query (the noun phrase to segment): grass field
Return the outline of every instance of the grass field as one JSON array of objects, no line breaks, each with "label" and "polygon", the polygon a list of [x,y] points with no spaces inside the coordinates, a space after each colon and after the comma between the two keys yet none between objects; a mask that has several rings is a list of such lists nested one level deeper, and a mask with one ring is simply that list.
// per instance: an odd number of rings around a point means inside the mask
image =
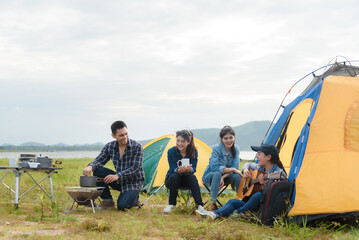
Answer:
[{"label": "grass field", "polygon": [[[56,205],[54,207],[50,200],[39,188],[35,188],[27,194],[20,201],[20,207],[15,210],[13,202],[13,193],[1,185],[0,198],[0,239],[108,239],[222,239],[359,239],[359,234],[356,229],[330,222],[324,223],[316,227],[301,226],[285,223],[281,220],[272,228],[262,226],[242,220],[223,219],[213,222],[205,220],[200,220],[193,214],[194,206],[187,208],[184,194],[179,197],[176,210],[171,214],[166,215],[161,212],[167,203],[167,195],[163,193],[156,195],[141,209],[132,209],[125,212],[110,210],[94,213],[87,211],[74,211],[70,213],[64,213],[63,211],[70,199],[64,187],[78,186],[80,176],[84,167],[92,160],[88,159],[56,159],[64,162],[61,166],[63,169],[53,176]],[[25,175],[21,180],[22,189],[33,185],[32,179]],[[13,188],[14,176],[7,176],[3,181]],[[235,196],[234,193],[219,198],[224,203]],[[0,165],[8,165],[8,159],[0,159]],[[141,194],[140,198],[143,203],[149,196],[145,194]],[[36,180],[42,179],[43,175],[35,175]],[[208,195],[203,193],[203,200],[208,199]],[[47,180],[42,185],[48,187]],[[113,191],[113,197],[119,192]],[[0,172],[0,179],[4,172]]]}]

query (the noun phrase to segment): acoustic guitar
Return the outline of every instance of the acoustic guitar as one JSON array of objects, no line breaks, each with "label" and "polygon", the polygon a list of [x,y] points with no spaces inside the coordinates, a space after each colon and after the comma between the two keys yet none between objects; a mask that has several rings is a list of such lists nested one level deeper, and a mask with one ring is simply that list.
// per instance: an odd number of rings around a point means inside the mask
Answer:
[{"label": "acoustic guitar", "polygon": [[279,179],[277,180],[281,179],[282,172],[281,171],[270,173],[272,174],[266,174],[265,172],[258,170],[253,170],[249,169],[251,176],[251,178],[246,178],[242,177],[237,194],[237,199],[247,202],[252,195],[257,192],[261,192],[262,188],[261,184],[259,183],[258,176],[259,174],[263,174],[264,179],[267,180],[268,178],[274,180]]}]

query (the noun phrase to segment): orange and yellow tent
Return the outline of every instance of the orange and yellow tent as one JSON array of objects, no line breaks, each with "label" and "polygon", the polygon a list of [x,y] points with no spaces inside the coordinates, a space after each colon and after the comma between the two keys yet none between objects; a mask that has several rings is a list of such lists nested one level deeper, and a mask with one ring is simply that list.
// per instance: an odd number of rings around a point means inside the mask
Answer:
[{"label": "orange and yellow tent", "polygon": [[359,216],[359,187],[355,184],[359,162],[359,68],[347,63],[334,63],[326,72],[319,76],[315,76],[305,91],[288,105],[283,107],[283,111],[264,143],[276,145],[280,152],[280,157],[289,175],[289,180],[294,182],[294,192],[291,200],[292,206],[288,215],[298,222],[326,219],[339,219]]}]

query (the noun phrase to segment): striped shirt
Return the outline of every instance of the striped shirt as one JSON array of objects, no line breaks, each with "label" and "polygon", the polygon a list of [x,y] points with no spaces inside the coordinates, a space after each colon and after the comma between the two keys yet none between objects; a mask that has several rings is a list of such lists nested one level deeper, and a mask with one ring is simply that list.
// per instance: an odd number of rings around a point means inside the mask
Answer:
[{"label": "striped shirt", "polygon": [[142,190],[145,178],[144,177],[144,172],[142,167],[143,161],[143,150],[142,145],[133,140],[129,139],[126,148],[122,157],[120,157],[118,144],[117,140],[107,143],[104,147],[101,152],[95,160],[89,164],[93,167],[93,170],[103,166],[104,166],[111,158],[119,178],[117,181],[121,184],[121,190],[124,192],[132,190]]}]

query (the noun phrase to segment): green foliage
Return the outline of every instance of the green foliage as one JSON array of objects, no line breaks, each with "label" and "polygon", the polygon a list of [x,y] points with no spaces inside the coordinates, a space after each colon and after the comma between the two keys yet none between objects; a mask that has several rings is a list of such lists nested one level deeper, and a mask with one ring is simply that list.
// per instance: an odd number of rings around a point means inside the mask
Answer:
[{"label": "green foliage", "polygon": [[[72,212],[67,214],[63,213],[64,208],[71,199],[64,187],[79,186],[79,178],[82,174],[83,169],[92,159],[62,159],[63,163],[58,173],[53,175],[53,180],[56,204],[52,204],[51,199],[37,187],[32,190],[21,199],[19,209],[15,209],[13,203],[13,193],[6,189],[0,192],[0,239],[45,239],[54,238],[58,240],[65,239],[90,239],[113,239],[221,239],[329,239],[358,239],[358,231],[347,226],[334,223],[323,223],[317,226],[297,225],[282,218],[277,219],[273,228],[258,225],[250,220],[250,214],[236,218],[221,219],[211,223],[205,219],[201,220],[196,217],[194,213],[195,208],[193,199],[191,196],[191,206],[187,207],[187,193],[180,193],[175,211],[170,214],[163,214],[162,210],[168,203],[166,190],[154,196],[140,209],[133,208],[127,211],[109,210],[93,213],[89,211],[76,211],[76,207]],[[219,200],[223,203],[236,196],[234,192],[220,196]],[[33,185],[33,182],[26,180],[26,174],[21,179],[21,187],[25,188]],[[142,193],[139,197],[143,203],[150,195]],[[62,230],[56,235],[46,235],[46,231],[54,232],[56,230]],[[209,200],[209,194],[202,193],[203,201]],[[34,179],[42,178],[43,174],[34,173]],[[13,179],[12,175],[5,178],[9,185]],[[48,184],[46,180],[40,184],[48,190]],[[118,191],[112,191],[114,198],[118,196]],[[45,235],[38,235],[40,230]]]},{"label": "green foliage", "polygon": [[59,213],[60,213],[60,209],[59,209],[58,205],[52,203],[50,199],[43,193],[36,196],[38,197],[32,200],[34,204],[33,208],[33,212],[27,216],[27,220],[30,221],[34,222],[45,221],[45,220],[55,222],[59,222],[61,221]]},{"label": "green foliage", "polygon": [[107,232],[111,230],[111,226],[107,225],[109,224],[102,220],[99,220],[99,221],[92,219],[87,219],[82,223],[79,224],[85,229],[90,231]]}]

